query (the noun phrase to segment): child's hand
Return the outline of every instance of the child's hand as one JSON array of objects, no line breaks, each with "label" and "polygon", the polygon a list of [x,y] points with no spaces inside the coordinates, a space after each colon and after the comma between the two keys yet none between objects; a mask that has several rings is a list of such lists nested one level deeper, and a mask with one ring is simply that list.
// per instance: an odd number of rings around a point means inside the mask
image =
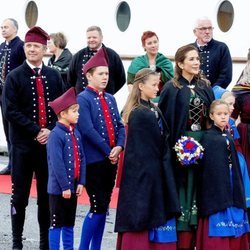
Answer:
[{"label": "child's hand", "polygon": [[110,153],[109,158],[111,162],[111,164],[115,164],[114,165],[118,163],[119,156],[120,152],[121,154],[122,148],[121,146],[117,146],[113,148],[112,149]]},{"label": "child's hand", "polygon": [[62,197],[66,199],[70,199],[71,195],[71,190],[69,189],[62,192]]},{"label": "child's hand", "polygon": [[80,184],[78,184],[76,191],[76,196],[81,196],[83,191],[84,186]]},{"label": "child's hand", "polygon": [[109,158],[111,161],[112,159],[113,158],[118,158],[118,157],[122,150],[122,147],[121,146],[117,146],[113,148],[112,149],[110,153]]},{"label": "child's hand", "polygon": [[113,159],[109,158],[111,162],[111,164],[115,165],[116,164],[118,163],[118,159],[120,158],[111,158]]}]

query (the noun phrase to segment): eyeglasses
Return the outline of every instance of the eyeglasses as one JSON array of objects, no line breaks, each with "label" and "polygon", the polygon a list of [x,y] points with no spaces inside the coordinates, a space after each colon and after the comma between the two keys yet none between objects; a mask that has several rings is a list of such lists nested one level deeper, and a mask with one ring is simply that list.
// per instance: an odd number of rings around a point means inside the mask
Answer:
[{"label": "eyeglasses", "polygon": [[215,28],[211,26],[207,27],[205,27],[195,28],[203,32],[207,30],[210,31],[211,31]]}]

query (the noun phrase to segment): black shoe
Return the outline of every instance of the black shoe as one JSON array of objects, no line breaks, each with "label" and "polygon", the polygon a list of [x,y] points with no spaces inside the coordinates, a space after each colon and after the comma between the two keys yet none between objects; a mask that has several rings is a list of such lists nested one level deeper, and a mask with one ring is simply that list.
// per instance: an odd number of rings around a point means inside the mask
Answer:
[{"label": "black shoe", "polygon": [[8,166],[6,167],[0,171],[0,175],[10,175],[11,173],[10,168]]}]

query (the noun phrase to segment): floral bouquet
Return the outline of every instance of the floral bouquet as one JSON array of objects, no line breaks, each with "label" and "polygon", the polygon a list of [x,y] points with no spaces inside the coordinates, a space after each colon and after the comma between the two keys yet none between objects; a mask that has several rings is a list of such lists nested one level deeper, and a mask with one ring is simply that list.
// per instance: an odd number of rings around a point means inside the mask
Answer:
[{"label": "floral bouquet", "polygon": [[175,150],[177,154],[177,158],[181,165],[188,165],[197,163],[198,158],[199,159],[202,159],[203,155],[204,149],[200,143],[196,141],[193,137],[189,136],[182,136],[176,143],[174,147],[174,151]]}]

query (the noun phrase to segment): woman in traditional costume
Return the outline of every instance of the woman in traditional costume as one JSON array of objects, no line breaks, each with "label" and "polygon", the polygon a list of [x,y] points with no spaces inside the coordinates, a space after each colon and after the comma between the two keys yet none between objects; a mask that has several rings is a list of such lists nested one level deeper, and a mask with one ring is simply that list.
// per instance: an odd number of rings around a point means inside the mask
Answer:
[{"label": "woman in traditional costume", "polygon": [[[158,52],[159,48],[159,41],[158,37],[156,33],[151,31],[145,31],[142,35],[141,40],[142,46],[146,52],[146,54],[135,58],[131,63],[128,69],[127,76],[127,81],[129,92],[131,91],[136,73],[141,69],[145,68],[149,68],[158,72],[160,72],[160,79],[159,90],[157,96],[159,96],[161,90],[164,84],[173,77],[173,66],[171,61],[167,57],[162,54]],[[159,97],[154,99],[154,103],[158,101]]]},{"label": "woman in traditional costume", "polygon": [[[175,55],[175,74],[173,79],[167,83],[165,85],[160,95],[159,106],[169,126],[170,132],[170,139],[171,147],[173,147],[182,136],[190,136],[199,141],[203,133],[203,131],[207,129],[209,119],[208,114],[208,109],[214,98],[212,89],[209,85],[209,83],[200,73],[200,58],[197,49],[191,45],[186,45],[178,49]],[[183,166],[177,161],[175,153],[173,149],[173,163],[175,166],[178,193],[181,206],[182,215],[177,220],[178,244],[178,249],[194,249],[195,245],[195,236],[197,225],[196,187],[197,178],[196,177],[197,165],[193,164],[188,166]]]},{"label": "woman in traditional costume", "polygon": [[239,80],[235,86],[233,87],[232,92],[235,94],[236,98],[235,108],[232,117],[235,119],[240,118],[240,122],[237,127],[240,135],[240,142],[242,150],[242,152],[246,160],[248,168],[248,172],[250,175],[250,60],[248,60],[246,67],[245,67]]},{"label": "woman in traditional costume", "polygon": [[[232,92],[234,93],[236,97],[236,101],[234,111],[232,114],[233,118],[240,121],[237,127],[238,131],[239,131],[240,137],[239,141],[241,146],[242,152],[243,155],[246,161],[248,170],[248,174],[250,175],[250,52],[248,55],[248,61],[238,81],[234,87],[232,88]],[[248,208],[248,218],[250,218],[250,211]],[[248,237],[250,243],[250,234]]]}]

